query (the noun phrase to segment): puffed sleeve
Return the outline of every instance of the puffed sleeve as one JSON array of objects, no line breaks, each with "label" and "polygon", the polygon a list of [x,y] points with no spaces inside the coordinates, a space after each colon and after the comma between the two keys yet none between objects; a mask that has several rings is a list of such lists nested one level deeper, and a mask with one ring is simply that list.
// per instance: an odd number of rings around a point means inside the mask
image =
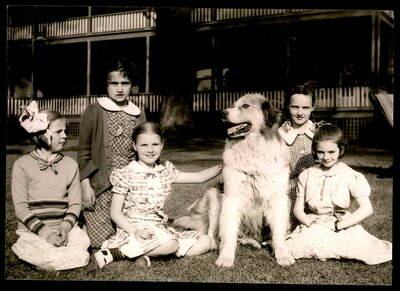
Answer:
[{"label": "puffed sleeve", "polygon": [[296,196],[301,198],[305,198],[306,193],[305,193],[307,178],[308,180],[308,175],[309,171],[308,170],[304,170],[303,173],[302,171],[298,177],[296,191]]},{"label": "puffed sleeve", "polygon": [[165,163],[165,167],[167,170],[169,174],[171,181],[172,184],[180,174],[180,170],[177,169],[170,161],[166,161]]},{"label": "puffed sleeve", "polygon": [[113,187],[112,190],[113,194],[117,194],[125,196],[128,192],[129,191],[128,180],[124,175],[124,170],[122,169],[115,169],[117,170],[113,170],[110,176],[110,181]]},{"label": "puffed sleeve", "polygon": [[354,171],[353,170],[349,183],[349,190],[353,198],[364,197],[369,197],[370,195],[371,189],[369,184],[367,180],[364,175],[358,172]]}]

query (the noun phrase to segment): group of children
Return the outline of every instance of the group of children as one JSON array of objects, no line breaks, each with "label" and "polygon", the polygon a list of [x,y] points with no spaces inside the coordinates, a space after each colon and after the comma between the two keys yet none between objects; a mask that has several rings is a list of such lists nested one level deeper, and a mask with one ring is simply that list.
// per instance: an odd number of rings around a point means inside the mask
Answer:
[{"label": "group of children", "polygon": [[[107,97],[100,98],[83,111],[81,118],[77,161],[61,153],[67,140],[67,119],[55,110],[38,110],[35,100],[25,108],[20,118],[20,122],[36,145],[34,150],[15,161],[12,173],[12,196],[16,216],[19,222],[17,232],[19,238],[11,248],[19,258],[39,268],[47,270],[63,270],[86,266],[90,261],[90,248],[99,269],[116,260],[130,259],[139,265],[150,267],[150,258],[174,254],[178,257],[198,255],[208,252],[211,247],[211,240],[207,235],[192,231],[176,230],[168,224],[168,216],[163,210],[166,199],[170,196],[172,183],[203,183],[221,174],[222,165],[218,165],[196,172],[184,172],[177,169],[171,161],[159,162],[164,143],[160,128],[155,122],[147,122],[145,113],[128,99],[135,76],[136,68],[124,61],[115,61],[107,71]],[[369,197],[371,189],[365,177],[341,162],[346,147],[341,130],[332,124],[318,124],[312,121],[312,113],[315,107],[315,98],[311,82],[295,87],[287,95],[284,115],[286,119],[278,130],[291,152],[289,191],[292,228],[286,242],[294,258],[316,258],[322,260],[333,258],[357,259],[369,264],[378,264],[392,260],[392,243],[371,236],[359,223],[372,214],[372,207]],[[359,207],[350,214],[349,207],[353,199]]]}]

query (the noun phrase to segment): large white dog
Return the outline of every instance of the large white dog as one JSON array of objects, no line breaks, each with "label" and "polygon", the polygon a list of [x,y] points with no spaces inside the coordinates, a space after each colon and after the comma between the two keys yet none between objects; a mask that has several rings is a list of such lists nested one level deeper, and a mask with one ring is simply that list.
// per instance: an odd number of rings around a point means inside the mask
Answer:
[{"label": "large white dog", "polygon": [[275,128],[277,117],[276,111],[272,108],[264,96],[257,94],[246,94],[238,99],[233,106],[222,111],[222,120],[227,126],[227,135],[223,157],[223,190],[216,188],[210,188],[201,199],[194,202],[189,208],[190,215],[181,217],[175,220],[174,224],[182,227],[194,229],[206,233],[212,238],[213,248],[219,248],[219,256],[215,264],[221,267],[230,267],[234,264],[237,241],[260,249],[264,226],[268,224],[271,231],[273,251],[278,264],[283,266],[292,265],[295,261],[288,251],[285,244],[285,236],[289,226],[289,213],[287,192],[289,173],[289,163],[290,155],[288,149],[281,139]]}]

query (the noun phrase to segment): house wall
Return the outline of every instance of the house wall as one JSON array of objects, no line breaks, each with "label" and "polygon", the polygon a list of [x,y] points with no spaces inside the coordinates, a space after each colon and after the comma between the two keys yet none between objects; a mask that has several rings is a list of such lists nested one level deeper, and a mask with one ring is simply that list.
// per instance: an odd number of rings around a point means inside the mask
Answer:
[{"label": "house wall", "polygon": [[[46,97],[79,95],[88,93],[86,86],[87,71],[90,75],[90,94],[102,94],[97,84],[99,65],[106,58],[112,55],[121,55],[132,58],[138,63],[143,76],[149,78],[141,82],[148,84],[139,87],[139,93],[159,93],[169,87],[188,87],[184,89],[195,93],[197,88],[221,91],[243,91],[273,89],[281,89],[291,84],[314,80],[322,86],[370,86],[380,84],[390,89],[393,84],[393,29],[384,22],[379,26],[379,33],[373,37],[372,32],[376,30],[371,17],[368,13],[358,14],[336,12],[328,18],[318,17],[316,12],[305,13],[302,17],[284,15],[274,20],[267,18],[253,18],[240,21],[225,21],[222,28],[208,24],[197,24],[201,29],[185,29],[183,38],[190,40],[177,43],[177,39],[166,35],[168,41],[160,41],[160,35],[166,31],[156,27],[146,27],[147,31],[143,34],[138,31],[112,31],[99,35],[93,32],[87,36],[83,35],[64,36],[59,39],[43,39],[35,41],[35,63],[30,59],[33,50],[28,47],[33,44],[28,38],[24,43],[16,41],[9,49],[10,86],[14,86],[18,82],[21,69],[36,72],[35,86]],[[209,88],[199,87],[199,82],[208,83],[195,77],[200,70],[210,70]],[[107,25],[111,26],[124,20],[128,14],[108,16],[115,18]],[[18,87],[9,89],[9,97],[15,97],[14,93]],[[22,54],[27,66],[23,67],[19,66]],[[88,53],[91,58],[89,71],[86,67]],[[26,50],[17,52],[20,45],[26,46]],[[88,40],[91,45],[89,54],[86,45]],[[143,12],[137,12],[140,17],[144,17]],[[184,68],[184,73],[179,74],[180,68]]]}]

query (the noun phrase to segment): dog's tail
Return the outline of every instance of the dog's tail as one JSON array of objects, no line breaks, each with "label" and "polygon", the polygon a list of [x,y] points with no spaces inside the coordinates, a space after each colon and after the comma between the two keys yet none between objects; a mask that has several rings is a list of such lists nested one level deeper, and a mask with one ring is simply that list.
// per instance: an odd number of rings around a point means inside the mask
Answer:
[{"label": "dog's tail", "polygon": [[188,207],[188,211],[189,215],[183,216],[174,220],[172,225],[178,226],[182,228],[195,230],[202,233],[207,234],[209,230],[210,218],[210,214],[215,212],[215,211],[219,212],[219,197],[220,191],[216,188],[209,188],[203,196],[195,201]]},{"label": "dog's tail", "polygon": [[207,232],[207,226],[202,219],[195,219],[191,216],[183,216],[179,218],[178,218],[173,221],[173,225],[186,229],[196,230],[197,231],[201,233],[206,234]]}]

